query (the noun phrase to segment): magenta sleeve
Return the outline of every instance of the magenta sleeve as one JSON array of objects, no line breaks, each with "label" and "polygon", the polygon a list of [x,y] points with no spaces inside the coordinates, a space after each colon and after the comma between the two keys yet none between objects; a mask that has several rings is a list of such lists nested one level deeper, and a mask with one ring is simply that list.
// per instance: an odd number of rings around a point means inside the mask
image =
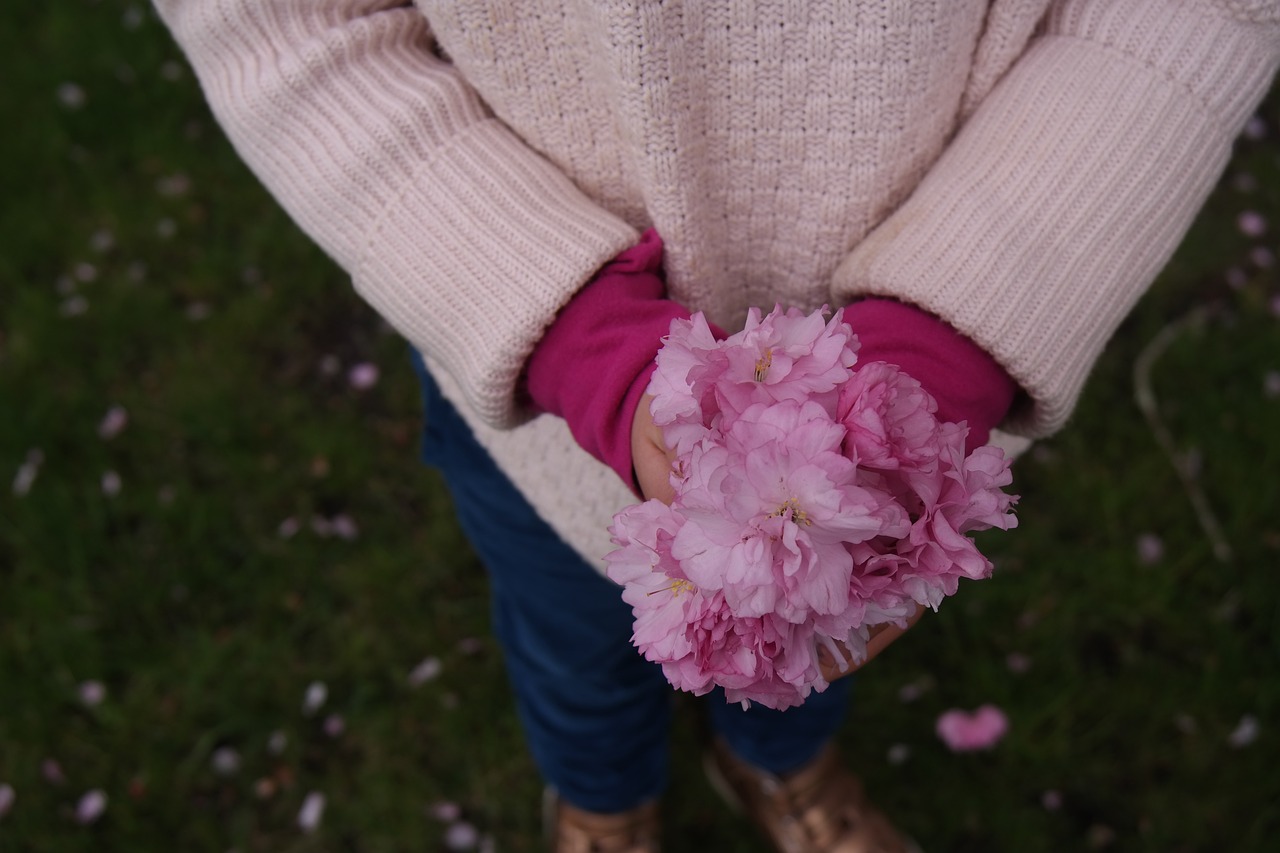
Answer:
[{"label": "magenta sleeve", "polygon": [[665,285],[661,277],[662,240],[651,228],[636,245],[602,268],[561,311],[530,357],[526,366],[526,390],[535,408],[564,417],[578,444],[609,466],[638,494],[632,464],[630,437],[635,411],[653,373],[655,356],[673,319],[690,317],[688,310],[665,297]]}]

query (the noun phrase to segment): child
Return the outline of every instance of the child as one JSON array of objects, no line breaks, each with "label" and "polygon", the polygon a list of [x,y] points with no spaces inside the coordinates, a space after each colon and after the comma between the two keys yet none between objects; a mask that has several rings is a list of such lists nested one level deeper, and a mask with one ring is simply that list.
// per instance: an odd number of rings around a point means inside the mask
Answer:
[{"label": "child", "polygon": [[[497,625],[531,748],[546,781],[554,850],[655,850],[670,688],[630,646],[630,614],[600,570],[610,516],[640,494],[663,495],[668,455],[642,401],[653,357],[672,318],[696,309],[732,332],[750,307],[843,305],[868,359],[898,363],[939,399],[941,417],[969,422],[975,441],[994,427],[1034,438],[1061,427],[1105,341],[1166,261],[1226,162],[1232,140],[1270,84],[1280,58],[1280,3],[1275,0],[934,0],[660,2],[308,0],[156,0],[236,148],[301,226],[352,275],[357,290],[419,350],[427,407],[427,456],[444,470],[465,527],[490,571]],[[731,797],[744,801],[780,851],[907,850],[907,842],[868,804],[829,746],[847,698],[847,679],[785,714],[708,702],[714,731],[708,765]]]}]

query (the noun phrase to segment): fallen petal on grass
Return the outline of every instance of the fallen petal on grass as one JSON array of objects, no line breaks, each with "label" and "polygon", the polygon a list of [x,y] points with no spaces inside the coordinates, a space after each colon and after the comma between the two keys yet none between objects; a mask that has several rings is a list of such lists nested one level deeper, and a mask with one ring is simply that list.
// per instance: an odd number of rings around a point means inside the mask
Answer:
[{"label": "fallen petal on grass", "polygon": [[0,819],[6,816],[11,810],[16,798],[15,790],[12,786],[7,784],[0,784]]},{"label": "fallen petal on grass", "polygon": [[308,685],[305,691],[302,706],[303,713],[309,715],[313,714],[324,704],[327,699],[328,694],[327,687],[323,682],[315,681]]},{"label": "fallen petal on grass", "polygon": [[452,851],[462,851],[474,849],[480,841],[479,832],[472,824],[465,822],[457,822],[449,826],[445,831],[444,842],[446,848]]},{"label": "fallen petal on grass", "polygon": [[95,680],[88,680],[83,682],[79,685],[77,690],[80,701],[87,707],[97,707],[105,700],[106,694],[106,689],[102,682]]},{"label": "fallen petal on grass", "polygon": [[1233,748],[1242,748],[1251,744],[1256,740],[1260,732],[1260,726],[1257,717],[1251,714],[1247,714],[1242,717],[1233,731],[1228,735],[1227,742]]},{"label": "fallen petal on grass", "polygon": [[305,797],[298,814],[297,821],[299,828],[308,833],[313,832],[318,828],[322,819],[326,803],[325,796],[318,792],[311,792]]},{"label": "fallen petal on grass", "polygon": [[461,815],[461,808],[457,803],[452,801],[443,800],[430,804],[427,810],[429,815],[433,818],[442,822],[451,823],[458,821]]},{"label": "fallen petal on grass", "polygon": [[376,385],[379,379],[379,369],[375,364],[364,362],[353,366],[348,370],[347,378],[351,387],[357,390],[366,390]]},{"label": "fallen petal on grass", "polygon": [[38,449],[30,449],[19,467],[12,482],[12,491],[15,496],[22,497],[28,494],[37,477],[44,458],[42,451]]},{"label": "fallen petal on grass", "polygon": [[1263,384],[1264,395],[1269,398],[1273,398],[1280,397],[1280,371],[1269,371],[1264,375]]},{"label": "fallen petal on grass", "polygon": [[421,661],[408,675],[408,682],[411,687],[418,687],[438,677],[442,670],[442,663],[437,657],[429,656]]},{"label": "fallen petal on grass", "polygon": [[1006,657],[1006,666],[1010,672],[1021,675],[1029,671],[1032,665],[1032,661],[1029,655],[1018,652],[1011,652]]},{"label": "fallen petal on grass", "polygon": [[1248,210],[1240,213],[1237,219],[1237,224],[1241,232],[1246,236],[1256,238],[1261,236],[1267,231],[1267,221],[1263,216],[1255,211]]},{"label": "fallen petal on grass", "polygon": [[52,758],[46,758],[41,763],[41,774],[47,783],[60,785],[66,782],[65,775],[58,761]]},{"label": "fallen petal on grass", "polygon": [[213,770],[218,776],[227,777],[234,775],[240,769],[241,761],[239,753],[231,747],[220,747],[212,753],[210,761]]},{"label": "fallen petal on grass", "polygon": [[351,516],[344,513],[334,516],[328,520],[331,534],[345,541],[353,541],[359,537],[359,527]]},{"label": "fallen petal on grass", "polygon": [[1136,541],[1136,550],[1139,562],[1144,565],[1152,565],[1159,562],[1164,557],[1164,544],[1161,538],[1151,533],[1142,533]]},{"label": "fallen petal on grass", "polygon": [[59,85],[56,90],[56,98],[63,106],[69,109],[78,109],[84,106],[87,100],[86,94],[83,88],[74,82],[66,82]]},{"label": "fallen petal on grass", "polygon": [[114,405],[109,408],[97,427],[99,437],[105,440],[109,440],[117,436],[127,426],[128,420],[127,410],[123,406]]},{"label": "fallen petal on grass", "polygon": [[94,789],[85,793],[78,802],[75,811],[75,820],[82,825],[91,825],[101,818],[107,807],[108,801],[107,795],[101,789]]},{"label": "fallen petal on grass", "polygon": [[346,726],[344,718],[339,714],[330,714],[324,719],[323,727],[325,734],[331,738],[336,738],[342,735],[345,731]]},{"label": "fallen petal on grass", "polygon": [[972,712],[956,709],[949,710],[938,717],[935,730],[939,738],[954,752],[978,751],[993,748],[1007,733],[1009,725],[1006,715],[994,705],[986,704]]}]

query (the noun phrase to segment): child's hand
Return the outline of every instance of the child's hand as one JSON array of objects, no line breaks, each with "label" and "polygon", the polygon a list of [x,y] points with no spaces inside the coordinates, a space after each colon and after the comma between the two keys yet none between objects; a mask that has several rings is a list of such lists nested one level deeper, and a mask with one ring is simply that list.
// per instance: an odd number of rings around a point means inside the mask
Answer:
[{"label": "child's hand", "polygon": [[873,627],[870,632],[871,636],[866,647],[867,654],[865,659],[857,663],[851,662],[846,654],[845,660],[835,661],[824,647],[820,647],[818,653],[819,664],[823,677],[829,682],[852,674],[867,664],[914,625],[924,613],[924,608],[917,606],[915,611],[908,619],[908,625],[904,627],[888,624]]},{"label": "child's hand", "polygon": [[676,457],[675,451],[666,446],[661,428],[654,424],[650,410],[652,396],[645,393],[636,409],[631,430],[631,445],[632,459],[636,480],[645,499],[658,499],[668,505],[673,501],[675,494],[670,482],[670,477]]}]

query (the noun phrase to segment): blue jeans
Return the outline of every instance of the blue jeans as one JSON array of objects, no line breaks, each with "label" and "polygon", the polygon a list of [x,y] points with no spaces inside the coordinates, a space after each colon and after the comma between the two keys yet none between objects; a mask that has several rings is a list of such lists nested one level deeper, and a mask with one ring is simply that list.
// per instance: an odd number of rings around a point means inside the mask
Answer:
[{"label": "blue jeans", "polygon": [[[494,623],[531,752],[543,776],[570,804],[595,812],[620,812],[660,794],[667,780],[667,732],[671,717],[673,692],[657,666],[643,659],[631,644],[632,616],[616,585],[601,576],[549,528],[495,464],[414,354],[414,362],[422,382],[425,412],[423,459],[441,471],[453,498],[461,526],[489,572]],[[816,755],[838,729],[848,702],[850,679],[845,678],[786,713],[756,706],[744,711],[717,692],[708,696],[710,723],[739,757],[777,774],[799,767]]]}]

